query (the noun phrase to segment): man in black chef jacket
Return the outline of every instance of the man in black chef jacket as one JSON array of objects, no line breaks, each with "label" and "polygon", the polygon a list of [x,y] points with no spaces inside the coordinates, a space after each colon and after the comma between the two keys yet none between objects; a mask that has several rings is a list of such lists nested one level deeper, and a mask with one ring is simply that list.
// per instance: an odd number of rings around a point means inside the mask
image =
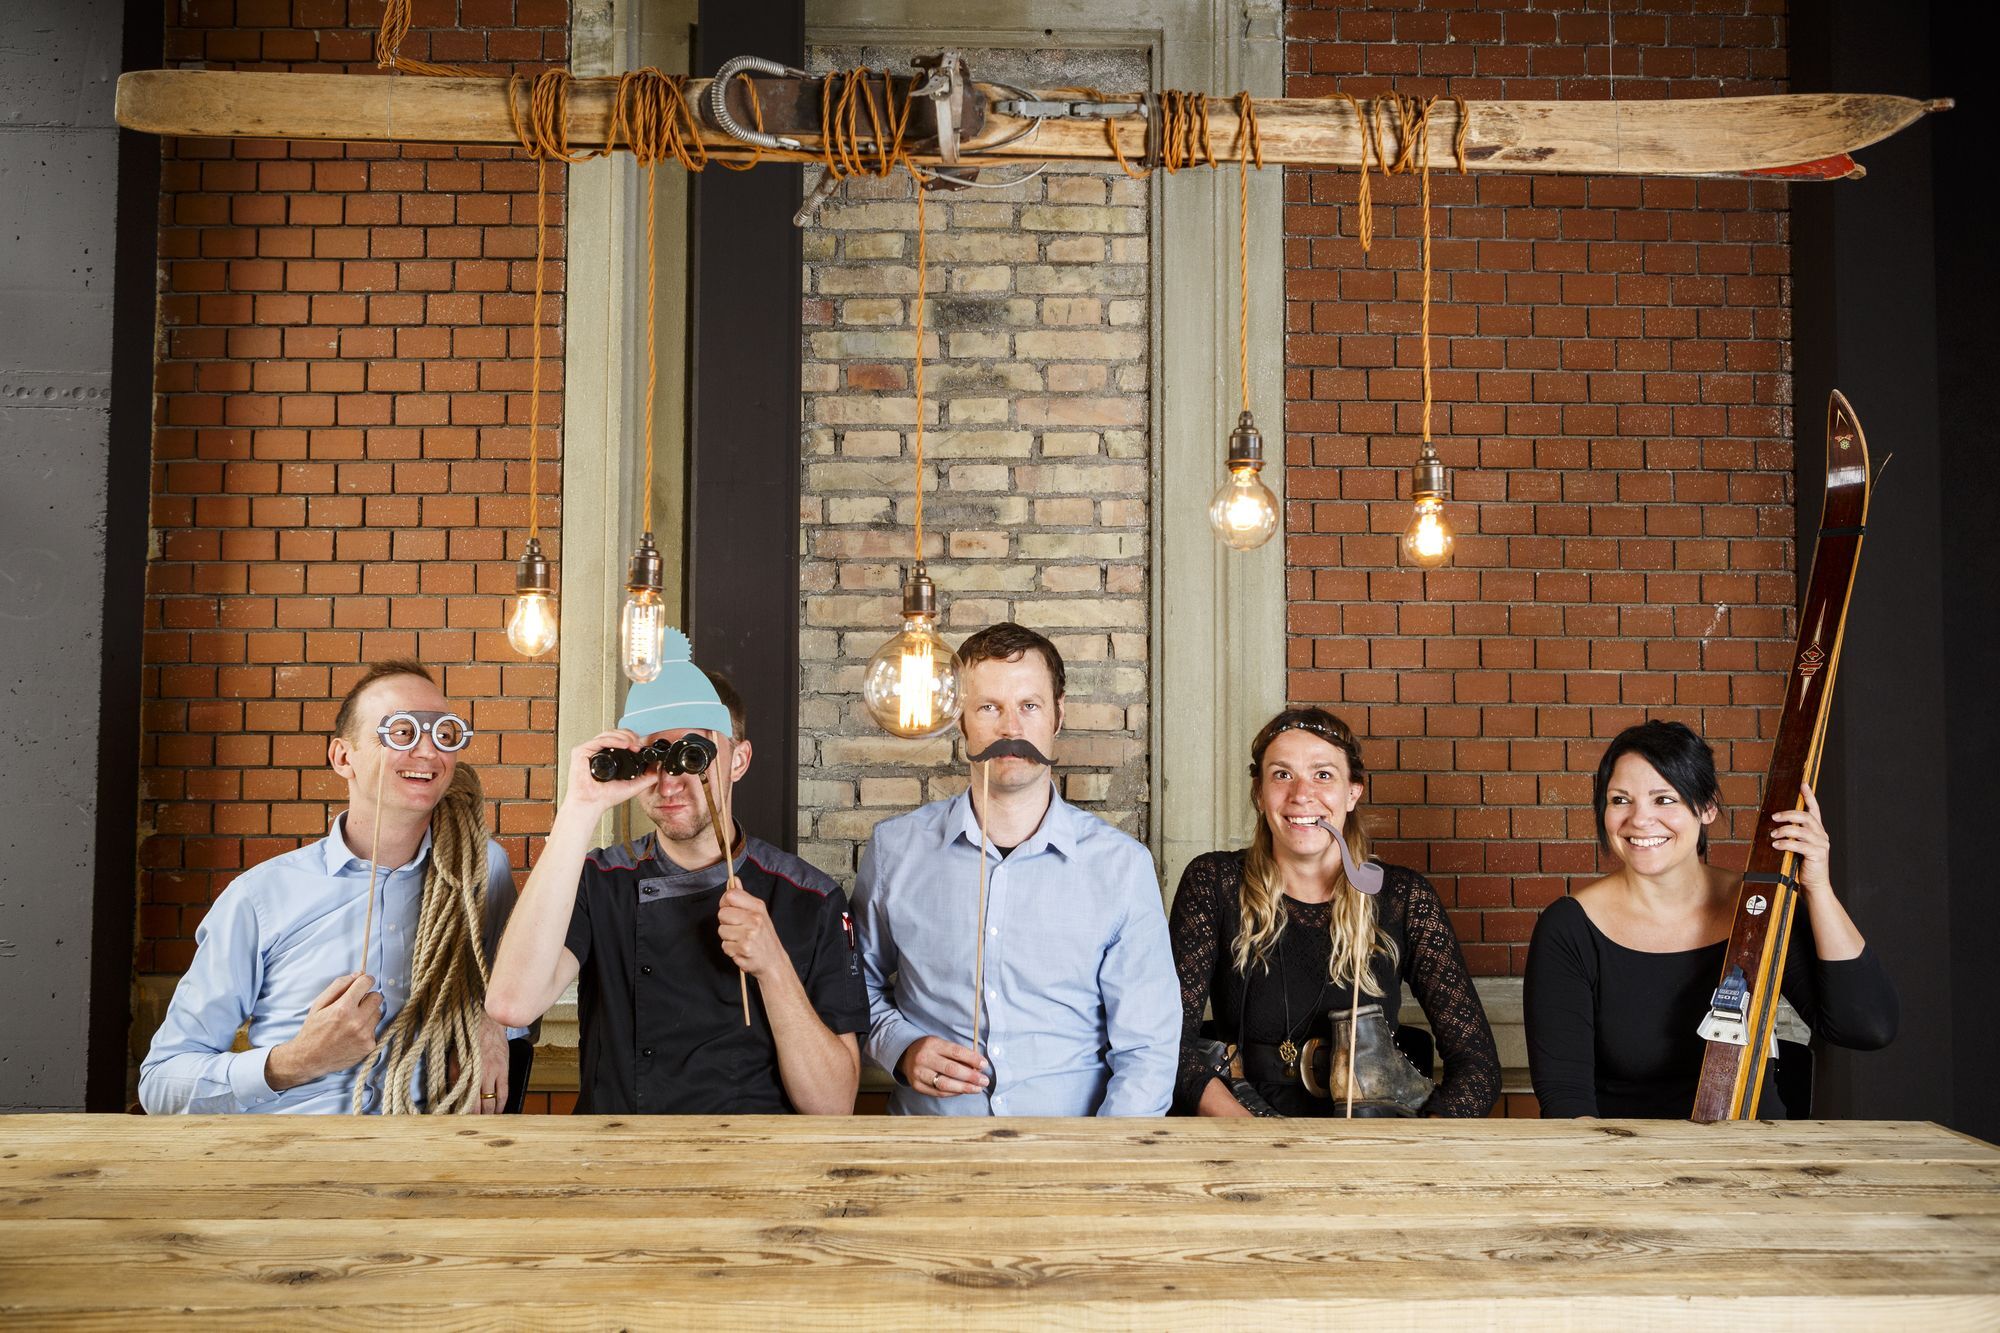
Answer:
[{"label": "man in black chef jacket", "polygon": [[[693,665],[685,635],[669,629],[660,676],[632,688],[621,724],[572,750],[565,798],[497,951],[486,999],[490,1016],[526,1015],[517,1026],[541,1017],[572,981],[577,982],[581,1056],[578,1113],[851,1113],[860,1075],[857,1034],[867,1029],[868,1010],[846,897],[829,875],[735,827],[727,795],[752,762],[741,702],[727,682]],[[701,777],[653,768],[632,779],[599,781],[590,774],[590,756],[607,749],[635,750],[695,734],[717,747],[710,776],[719,779],[738,887],[730,890]],[[602,817],[628,799],[637,799],[654,828],[632,844],[590,849]],[[748,975],[749,1023],[745,1023],[740,977]]]}]

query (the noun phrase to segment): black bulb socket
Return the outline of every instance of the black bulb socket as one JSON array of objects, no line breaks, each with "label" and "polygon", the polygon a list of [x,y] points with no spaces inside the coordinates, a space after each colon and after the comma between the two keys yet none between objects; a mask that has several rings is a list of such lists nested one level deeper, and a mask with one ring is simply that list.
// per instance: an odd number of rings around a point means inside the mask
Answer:
[{"label": "black bulb socket", "polygon": [[657,592],[663,587],[664,559],[654,543],[653,534],[647,530],[631,557],[628,566],[627,590],[635,592],[647,589]]},{"label": "black bulb socket", "polygon": [[904,579],[902,613],[905,618],[920,616],[935,618],[938,613],[937,589],[920,562],[912,573],[908,566],[903,568]]},{"label": "black bulb socket", "polygon": [[1251,411],[1245,410],[1240,413],[1238,424],[1228,438],[1227,466],[1233,471],[1246,467],[1254,471],[1260,470],[1264,460],[1262,436],[1255,423]]},{"label": "black bulb socket", "polygon": [[544,553],[538,537],[530,537],[517,562],[517,594],[546,593],[552,592],[551,564]]},{"label": "black bulb socket", "polygon": [[1427,443],[1412,469],[1412,493],[1414,499],[1433,498],[1445,498],[1447,485],[1447,472],[1439,457]]}]

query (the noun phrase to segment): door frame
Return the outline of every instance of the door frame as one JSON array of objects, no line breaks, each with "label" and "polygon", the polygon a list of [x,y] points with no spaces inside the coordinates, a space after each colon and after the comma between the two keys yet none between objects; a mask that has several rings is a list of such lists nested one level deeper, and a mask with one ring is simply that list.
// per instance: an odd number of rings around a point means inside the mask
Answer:
[{"label": "door frame", "polygon": [[[1236,180],[1223,169],[1154,175],[1151,185],[1151,529],[1149,841],[1170,892],[1187,860],[1212,848],[1244,845],[1253,826],[1242,773],[1248,739],[1286,699],[1284,541],[1245,554],[1222,547],[1207,524],[1207,504],[1223,478],[1222,454],[1236,417]],[[559,754],[593,734],[614,714],[623,691],[615,650],[623,559],[633,540],[630,493],[637,480],[636,450],[592,447],[593,442],[626,438],[643,366],[643,308],[630,277],[639,262],[633,172],[573,171],[568,194],[562,638],[559,660]],[[1277,97],[1283,80],[1282,0],[807,0],[807,42],[985,46],[1137,47],[1148,52],[1155,87]],[[1282,168],[1250,173],[1249,334],[1251,400],[1273,441],[1263,477],[1284,500]],[[578,0],[572,35],[578,73],[608,73],[653,59],[674,30],[684,35],[693,0]],[[663,380],[655,444],[656,468],[679,475],[685,459],[684,416]],[[684,247],[677,289],[662,269],[662,327],[679,318],[678,346],[686,347],[685,302],[666,295],[686,288]],[[661,528],[680,527],[685,510],[662,509]],[[665,211],[670,172],[662,172],[662,221],[686,213]],[[663,344],[662,365],[683,366]]]}]

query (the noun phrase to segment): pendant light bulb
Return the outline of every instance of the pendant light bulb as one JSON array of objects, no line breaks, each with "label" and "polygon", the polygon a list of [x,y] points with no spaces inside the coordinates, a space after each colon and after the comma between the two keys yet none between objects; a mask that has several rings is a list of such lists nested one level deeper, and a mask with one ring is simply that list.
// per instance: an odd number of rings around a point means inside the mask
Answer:
[{"label": "pendant light bulb", "polygon": [[1229,438],[1227,464],[1230,476],[1214,496],[1209,509],[1209,521],[1217,536],[1232,549],[1248,550],[1263,546],[1277,529],[1279,516],[1277,497],[1258,478],[1263,463],[1262,440],[1250,412],[1245,410]]},{"label": "pendant light bulb", "polygon": [[1413,471],[1414,514],[1400,542],[1405,559],[1419,567],[1427,569],[1440,567],[1448,561],[1455,543],[1455,536],[1444,515],[1443,500],[1446,488],[1445,471],[1432,446],[1427,441]]},{"label": "pendant light bulb", "polygon": [[637,684],[657,678],[662,668],[666,614],[662,595],[663,561],[649,530],[629,561],[627,585],[628,596],[621,617],[621,645],[622,665],[625,675]]},{"label": "pendant light bulb", "polygon": [[903,624],[901,630],[871,657],[863,681],[863,700],[872,719],[888,733],[911,740],[939,736],[957,722],[961,707],[960,673],[954,652],[935,630],[938,612],[935,588],[920,563],[913,574],[906,573],[903,595]]},{"label": "pendant light bulb", "polygon": [[538,658],[555,647],[558,626],[557,609],[551,586],[550,566],[537,537],[530,537],[517,565],[517,597],[505,631],[510,643],[523,657]]}]

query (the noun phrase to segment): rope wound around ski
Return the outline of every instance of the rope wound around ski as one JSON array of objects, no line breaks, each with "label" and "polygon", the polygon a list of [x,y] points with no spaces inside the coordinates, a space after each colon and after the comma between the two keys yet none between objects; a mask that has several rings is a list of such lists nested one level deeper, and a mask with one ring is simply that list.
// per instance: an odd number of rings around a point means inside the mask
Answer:
[{"label": "rope wound around ski", "polygon": [[[1254,98],[1245,90],[1232,97],[1237,127],[1234,148],[1217,158],[1207,94],[1165,89],[1133,105],[1127,115],[1104,117],[1105,142],[1118,166],[1132,179],[1147,179],[1156,168],[1170,175],[1195,166],[1219,169],[1233,159],[1241,169],[1264,167],[1264,147]],[[1370,162],[1385,179],[1404,174],[1428,174],[1428,148],[1431,114],[1440,96],[1423,98],[1390,94],[1365,99],[1338,93],[1354,117],[1362,148],[1357,190],[1358,236],[1364,253],[1371,249],[1374,235]],[[1456,111],[1452,150],[1458,175],[1468,174],[1466,143],[1472,117],[1464,97],[1450,96]],[[1120,122],[1135,114],[1144,121],[1144,153],[1136,166],[1121,141]],[[1111,107],[1117,104],[1096,89],[1084,89],[1094,105]]]},{"label": "rope wound around ski", "polygon": [[[614,152],[622,140],[646,166],[668,156],[690,171],[704,170],[710,158],[701,133],[710,128],[749,151],[747,161],[719,160],[740,171],[764,159],[817,163],[824,174],[795,219],[802,226],[842,180],[859,175],[886,177],[901,165],[927,189],[997,188],[1028,178],[986,184],[973,179],[984,165],[1021,165],[1020,157],[990,157],[994,150],[1034,138],[1047,121],[1098,120],[1111,156],[1131,178],[1198,167],[1265,166],[1265,148],[1255,100],[1246,89],[1215,103],[1231,107],[1235,123],[1233,145],[1218,157],[1209,95],[1185,90],[1114,94],[1087,87],[1039,94],[1004,84],[989,85],[1014,96],[992,100],[957,49],[915,58],[906,76],[859,67],[818,76],[752,55],[726,60],[691,104],[686,76],[645,69],[579,81],[561,67],[530,77],[425,61],[401,53],[412,29],[411,0],[387,0],[375,44],[378,66],[417,75],[508,79],[508,109],[523,149],[573,163]],[[1433,105],[1440,99],[1388,94],[1364,100],[1343,92],[1325,100],[1330,107],[1344,101],[1355,120],[1360,142],[1360,238],[1365,252],[1373,242],[1370,166],[1386,177],[1419,171]],[[603,146],[575,155],[566,148],[568,89],[576,82],[612,88],[612,115]],[[1453,95],[1457,112],[1453,146],[1459,174],[1467,172],[1468,103]],[[1025,126],[990,142],[979,143],[991,112],[1025,121]],[[516,87],[533,85],[529,116],[516,110]],[[1135,165],[1124,142],[1139,119],[1140,161]],[[779,129],[766,130],[764,103],[769,97]],[[934,157],[941,166],[921,170],[912,154]]]}]

